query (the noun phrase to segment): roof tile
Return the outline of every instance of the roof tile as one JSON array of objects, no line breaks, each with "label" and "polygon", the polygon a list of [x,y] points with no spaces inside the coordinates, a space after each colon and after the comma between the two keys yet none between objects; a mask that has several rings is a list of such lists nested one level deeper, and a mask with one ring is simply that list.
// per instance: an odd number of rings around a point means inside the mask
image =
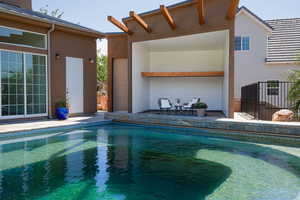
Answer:
[{"label": "roof tile", "polygon": [[284,19],[270,20],[266,20],[266,23],[273,27],[273,31],[271,36],[269,36],[268,41],[268,49],[267,62],[293,62],[300,61],[300,19],[295,18],[293,19]]}]

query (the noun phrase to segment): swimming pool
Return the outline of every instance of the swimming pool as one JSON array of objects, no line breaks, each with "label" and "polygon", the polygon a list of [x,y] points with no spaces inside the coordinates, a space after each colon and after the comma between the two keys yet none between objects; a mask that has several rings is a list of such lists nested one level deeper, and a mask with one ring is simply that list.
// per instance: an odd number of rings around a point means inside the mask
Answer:
[{"label": "swimming pool", "polygon": [[20,200],[24,199],[41,200],[162,200],[249,200],[298,200],[300,196],[300,149],[288,147],[242,142],[219,138],[200,136],[184,133],[180,130],[154,128],[115,124],[42,133],[28,137],[4,139],[0,140],[0,200]]}]

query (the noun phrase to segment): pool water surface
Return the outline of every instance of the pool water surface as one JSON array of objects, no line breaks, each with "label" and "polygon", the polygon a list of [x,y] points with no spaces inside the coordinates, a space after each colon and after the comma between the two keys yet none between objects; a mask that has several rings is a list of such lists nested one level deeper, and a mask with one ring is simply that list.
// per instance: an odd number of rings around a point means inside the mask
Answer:
[{"label": "pool water surface", "polygon": [[288,147],[242,142],[219,138],[200,136],[184,133],[179,130],[173,130],[114,124],[95,127],[41,133],[29,137],[1,139],[0,144],[0,200],[7,200],[300,200],[300,149]]}]

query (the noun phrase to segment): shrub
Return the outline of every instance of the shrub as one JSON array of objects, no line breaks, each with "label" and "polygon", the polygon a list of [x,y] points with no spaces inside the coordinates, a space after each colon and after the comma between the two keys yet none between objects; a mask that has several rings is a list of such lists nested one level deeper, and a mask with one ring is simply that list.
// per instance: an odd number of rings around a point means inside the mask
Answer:
[{"label": "shrub", "polygon": [[196,109],[207,109],[208,107],[208,105],[207,104],[202,102],[197,102],[199,103],[194,104],[193,108]]},{"label": "shrub", "polygon": [[66,100],[59,100],[61,101],[57,101],[55,104],[55,107],[58,108],[67,108],[68,106],[68,104]]},{"label": "shrub", "polygon": [[289,81],[293,82],[293,86],[290,88],[289,93],[289,99],[294,101],[295,102],[294,109],[296,110],[300,109],[300,70],[293,70],[289,77]]}]

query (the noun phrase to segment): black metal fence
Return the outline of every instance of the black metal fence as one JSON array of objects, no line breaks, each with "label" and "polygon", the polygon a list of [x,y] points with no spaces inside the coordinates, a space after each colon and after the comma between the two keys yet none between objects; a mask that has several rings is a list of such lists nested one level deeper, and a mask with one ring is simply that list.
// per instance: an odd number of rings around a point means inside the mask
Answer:
[{"label": "black metal fence", "polygon": [[241,107],[242,111],[251,115],[256,119],[263,120],[272,120],[272,115],[276,112],[282,109],[287,109],[292,110],[295,114],[295,120],[298,121],[300,120],[300,114],[299,110],[296,110],[295,107],[296,102],[289,98],[289,92],[293,86],[294,83],[290,82],[269,81],[267,82],[260,82],[242,87],[241,102]]}]

